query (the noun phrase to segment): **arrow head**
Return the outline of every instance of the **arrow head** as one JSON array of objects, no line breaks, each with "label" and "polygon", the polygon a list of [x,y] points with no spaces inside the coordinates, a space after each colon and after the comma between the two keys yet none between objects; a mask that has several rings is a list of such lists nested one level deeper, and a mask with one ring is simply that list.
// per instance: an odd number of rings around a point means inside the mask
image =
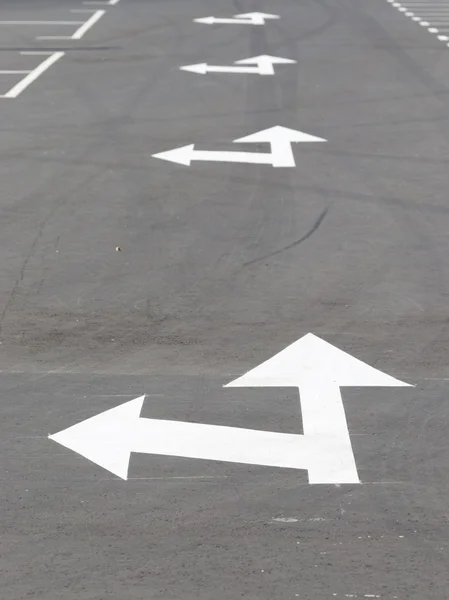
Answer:
[{"label": "arrow head", "polygon": [[235,140],[233,141],[237,143],[243,142],[248,143],[255,143],[266,142],[270,143],[278,141],[291,142],[289,143],[298,142],[326,142],[327,140],[296,130],[280,126],[275,126]]},{"label": "arrow head", "polygon": [[234,15],[234,17],[239,18],[246,18],[251,19],[255,18],[270,19],[278,19],[281,17],[278,15],[271,14],[259,12],[252,12],[250,13],[249,13]]},{"label": "arrow head", "polygon": [[79,454],[125,480],[128,478],[128,470],[134,434],[145,397],[145,395],[95,416],[60,432],[49,436],[50,439]]},{"label": "arrow head", "polygon": [[404,387],[409,385],[370,366],[314,335],[309,333],[292,344],[268,360],[237,379],[229,383],[224,387],[299,387],[302,382],[317,382],[317,387],[321,381],[331,381],[342,387]]},{"label": "arrow head", "polygon": [[194,150],[194,144],[191,144],[171,150],[156,154],[152,155],[153,157],[187,166],[189,166],[193,158]]},{"label": "arrow head", "polygon": [[296,63],[297,61],[290,59],[279,57],[272,56],[268,55],[262,55],[254,57],[245,59],[237,61],[233,64],[258,64],[262,63],[275,64],[287,64]]},{"label": "arrow head", "polygon": [[215,18],[212,16],[209,17],[199,18],[194,19],[194,22],[201,23],[210,24],[214,24],[215,22]]},{"label": "arrow head", "polygon": [[200,63],[196,64],[183,66],[180,67],[181,70],[187,71],[199,74],[206,74],[207,72],[207,63]]}]

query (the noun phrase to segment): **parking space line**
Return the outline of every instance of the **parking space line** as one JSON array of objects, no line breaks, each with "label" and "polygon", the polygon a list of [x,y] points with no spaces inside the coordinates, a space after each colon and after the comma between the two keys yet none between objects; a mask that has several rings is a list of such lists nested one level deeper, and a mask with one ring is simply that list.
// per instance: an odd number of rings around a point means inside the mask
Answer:
[{"label": "parking space line", "polygon": [[30,85],[36,80],[56,62],[64,56],[65,52],[51,52],[53,53],[34,51],[24,51],[19,54],[26,55],[46,55],[51,54],[33,70],[27,72],[28,74],[4,95],[0,95],[0,98],[16,98]]},{"label": "parking space line", "polygon": [[5,75],[22,74],[26,74],[31,72],[28,70],[0,70],[0,75]]},{"label": "parking space line", "polygon": [[36,25],[40,26],[51,25],[58,25],[65,26],[76,25],[80,25],[84,24],[84,21],[0,21],[0,25]]},{"label": "parking space line", "polygon": [[[104,10],[96,10],[92,15],[87,21],[81,23],[81,27],[78,28],[73,35],[69,36],[39,36],[35,39],[42,40],[78,40],[82,38],[85,34],[91,27],[98,22],[98,20],[107,12]],[[70,12],[92,12],[87,10],[83,9],[75,9]],[[80,24],[79,22],[76,24]]]}]

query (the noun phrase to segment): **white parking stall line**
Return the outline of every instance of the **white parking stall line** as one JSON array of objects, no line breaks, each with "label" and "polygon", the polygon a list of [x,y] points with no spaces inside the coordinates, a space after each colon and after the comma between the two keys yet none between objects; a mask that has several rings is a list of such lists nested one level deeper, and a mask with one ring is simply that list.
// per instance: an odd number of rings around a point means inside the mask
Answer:
[{"label": "white parking stall line", "polygon": [[[26,55],[50,55],[32,71],[25,71],[28,74],[5,94],[0,96],[0,98],[5,98],[12,99],[16,98],[28,87],[36,80],[55,63],[64,56],[65,52],[52,52],[52,53],[41,51],[24,51],[19,54]],[[25,73],[22,70],[20,73]]]},{"label": "white parking stall line", "polygon": [[25,21],[0,21],[0,25],[4,25],[9,26],[17,25],[32,26],[30,25],[45,26],[51,25],[66,26],[80,25],[84,24],[84,21]]},{"label": "white parking stall line", "polygon": [[0,70],[0,75],[5,75],[22,74],[26,74],[31,72],[28,70]]},{"label": "white parking stall line", "polygon": [[[87,21],[78,22],[76,23],[82,25],[77,29],[73,35],[69,36],[39,36],[35,39],[42,40],[77,40],[81,39],[90,28],[98,22],[101,17],[103,17],[106,12],[105,10],[96,10]],[[93,12],[86,9],[75,9],[70,12],[82,13],[89,12]]]}]

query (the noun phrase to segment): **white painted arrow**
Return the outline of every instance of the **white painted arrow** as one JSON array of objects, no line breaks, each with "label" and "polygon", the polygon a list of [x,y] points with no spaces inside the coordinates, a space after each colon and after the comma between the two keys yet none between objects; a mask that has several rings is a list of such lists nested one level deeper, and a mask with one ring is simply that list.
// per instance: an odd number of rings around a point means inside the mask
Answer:
[{"label": "white painted arrow", "polygon": [[209,16],[211,17],[197,18],[193,20],[196,22],[206,24],[237,24],[260,25],[265,25],[265,20],[272,19],[280,19],[279,15],[276,15],[258,12],[253,12],[238,15],[234,15],[234,18],[224,18]]},{"label": "white painted arrow", "polygon": [[205,151],[195,150],[194,144],[189,145],[152,155],[153,157],[188,166],[194,161],[221,162],[264,164],[269,164],[275,167],[295,167],[295,161],[291,145],[292,143],[313,142],[325,142],[325,139],[310,135],[300,131],[280,126],[275,126],[233,141],[235,143],[269,143],[271,147],[271,153],[220,151]]},{"label": "white painted arrow", "polygon": [[367,365],[312,334],[308,334],[270,359],[224,387],[295,387],[299,389],[304,435],[299,435],[186,422],[141,418],[140,414],[144,400],[143,396],[100,414],[49,437],[122,478],[127,480],[130,457],[132,452],[277,467],[308,470],[310,484],[349,484],[360,483],[353,453],[339,386],[372,387],[399,387],[408,385]]},{"label": "white painted arrow", "polygon": [[261,55],[256,57],[240,60],[234,62],[234,65],[250,65],[254,64],[257,66],[227,66],[209,65],[206,63],[200,63],[191,65],[181,66],[179,69],[199,74],[205,74],[210,72],[223,73],[255,74],[262,75],[275,75],[273,64],[287,64],[296,63],[295,60],[265,55]]}]

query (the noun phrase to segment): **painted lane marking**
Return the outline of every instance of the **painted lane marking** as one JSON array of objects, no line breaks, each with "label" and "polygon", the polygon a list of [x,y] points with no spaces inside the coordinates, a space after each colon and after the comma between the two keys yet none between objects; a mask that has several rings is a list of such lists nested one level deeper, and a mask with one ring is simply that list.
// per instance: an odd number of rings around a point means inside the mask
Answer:
[{"label": "painted lane marking", "polygon": [[213,16],[202,18],[198,18],[194,19],[194,22],[205,24],[237,24],[260,25],[265,25],[265,21],[269,19],[280,19],[279,15],[256,12],[248,13],[236,15],[232,18],[213,17]]},{"label": "painted lane marking", "polygon": [[312,334],[308,334],[271,358],[224,387],[298,387],[304,434],[300,435],[187,422],[140,418],[145,396],[141,396],[48,437],[126,480],[132,452],[275,467],[308,470],[309,484],[359,484],[359,479],[340,391],[340,387],[401,387],[409,385],[373,368]]},{"label": "painted lane marking", "polygon": [[36,51],[22,51],[21,55],[46,55],[51,54],[33,70],[28,72],[28,74],[18,83],[5,94],[0,96],[0,98],[16,98],[28,87],[56,62],[64,56],[65,52],[56,52],[52,53]]},{"label": "painted lane marking", "polygon": [[[75,31],[73,35],[69,36],[39,36],[35,39],[42,40],[78,40],[82,38],[86,33],[90,29],[106,14],[106,10],[96,10],[88,20],[80,22],[81,26]],[[74,9],[70,11],[73,12],[80,13],[93,12],[87,9]]]},{"label": "painted lane marking", "polygon": [[[215,73],[232,73],[247,74],[270,75],[275,75],[274,64],[290,64],[298,62],[291,59],[264,55],[254,57],[235,61],[234,64],[239,66],[226,66],[210,65],[204,63],[182,66],[179,69],[199,74],[205,74],[210,72]],[[257,66],[240,66],[238,65],[250,65],[254,64]]]},{"label": "painted lane marking", "polygon": [[152,155],[153,157],[188,166],[194,161],[221,162],[267,164],[277,167],[295,167],[296,165],[292,149],[292,143],[311,142],[324,142],[328,140],[285,127],[276,126],[265,130],[260,131],[254,134],[233,140],[233,143],[270,143],[271,153],[220,151],[199,151],[194,149],[194,144],[189,145]]},{"label": "painted lane marking", "polygon": [[31,72],[28,70],[0,70],[0,74],[5,75],[22,74],[26,74]]}]

